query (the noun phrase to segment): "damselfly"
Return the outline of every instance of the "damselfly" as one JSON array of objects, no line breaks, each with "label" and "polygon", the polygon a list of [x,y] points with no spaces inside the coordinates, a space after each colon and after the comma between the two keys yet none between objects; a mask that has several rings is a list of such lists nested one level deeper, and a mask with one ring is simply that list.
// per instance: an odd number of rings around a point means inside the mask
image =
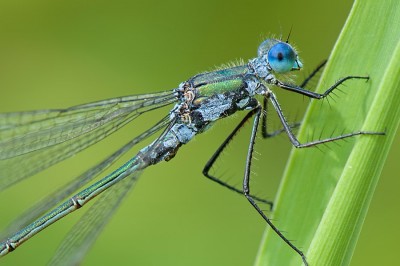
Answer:
[{"label": "damselfly", "polygon": [[[295,49],[289,43],[274,39],[267,39],[258,47],[258,56],[247,63],[228,67],[194,76],[171,91],[116,98],[72,107],[65,109],[0,114],[0,189],[4,189],[73,155],[104,138],[145,113],[169,105],[173,105],[169,113],[149,129],[136,137],[105,160],[78,177],[61,191],[53,194],[51,200],[43,201],[17,220],[8,232],[14,231],[0,243],[0,255],[4,256],[46,227],[79,208],[98,195],[105,192],[91,210],[86,214],[85,223],[77,225],[54,258],[65,263],[66,256],[72,264],[80,260],[84,253],[93,242],[116,207],[135,182],[141,171],[150,166],[173,158],[181,146],[189,142],[194,136],[207,130],[215,121],[229,116],[239,111],[247,111],[246,115],[221,145],[204,167],[203,174],[211,180],[233,191],[243,194],[265,221],[287,245],[300,255],[303,261],[307,265],[305,254],[289,241],[270,220],[259,207],[258,200],[273,206],[272,202],[258,198],[250,193],[250,173],[254,143],[261,119],[262,137],[267,138],[286,131],[292,144],[297,148],[311,147],[320,144],[363,134],[377,135],[382,133],[360,131],[301,144],[292,132],[292,127],[286,120],[272,88],[279,88],[297,93],[315,99],[323,99],[342,83],[349,79],[369,79],[364,76],[347,76],[342,78],[321,94],[304,89],[309,79],[299,86],[286,83],[279,78],[303,67]],[[208,173],[216,160],[241,127],[253,117],[253,122],[246,163],[242,189],[237,188]],[[135,156],[109,175],[72,196],[73,192],[85,185],[127,151],[135,145],[159,131],[163,131],[151,144],[141,149]],[[283,126],[282,130],[271,133],[267,133],[266,116],[262,113],[267,107],[268,100],[273,105]],[[48,203],[63,202],[55,207]],[[261,103],[256,97],[263,98]],[[321,65],[311,77],[323,66]]]}]

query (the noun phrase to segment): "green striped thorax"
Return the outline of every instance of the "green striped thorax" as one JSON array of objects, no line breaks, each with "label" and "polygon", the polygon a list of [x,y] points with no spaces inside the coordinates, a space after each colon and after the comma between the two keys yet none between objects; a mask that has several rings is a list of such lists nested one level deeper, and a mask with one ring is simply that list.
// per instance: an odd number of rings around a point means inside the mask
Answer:
[{"label": "green striped thorax", "polygon": [[298,57],[297,53],[293,47],[287,43],[276,39],[267,39],[261,43],[258,49],[258,56],[250,61],[246,64],[229,67],[210,72],[201,73],[180,84],[180,85],[175,91],[179,102],[171,111],[171,119],[175,119],[187,129],[184,134],[177,134],[178,137],[184,136],[181,143],[186,143],[195,135],[204,131],[215,121],[221,118],[229,116],[240,110],[251,110],[259,106],[259,102],[255,97],[257,94],[262,95],[266,95],[270,92],[266,86],[267,84],[276,85],[278,81],[274,74],[283,74],[302,69],[302,64]]}]

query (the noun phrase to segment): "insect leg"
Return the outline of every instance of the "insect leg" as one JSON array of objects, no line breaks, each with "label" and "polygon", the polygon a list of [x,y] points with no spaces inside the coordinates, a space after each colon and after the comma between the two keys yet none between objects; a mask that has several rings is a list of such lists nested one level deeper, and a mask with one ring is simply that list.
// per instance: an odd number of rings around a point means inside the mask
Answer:
[{"label": "insect leg", "polygon": [[[206,164],[203,170],[202,174],[211,180],[233,191],[238,193],[243,194],[243,191],[233,186],[232,186],[218,178],[211,175],[209,172],[212,167],[223,151],[234,137],[237,133],[251,117],[253,117],[255,113],[260,112],[261,108],[262,107],[258,107],[258,108],[252,110],[248,113],[246,115],[230,134],[218,148]],[[272,209],[273,202],[268,200],[263,199],[255,196],[252,196],[254,199],[267,204],[271,207],[269,208]]]}]

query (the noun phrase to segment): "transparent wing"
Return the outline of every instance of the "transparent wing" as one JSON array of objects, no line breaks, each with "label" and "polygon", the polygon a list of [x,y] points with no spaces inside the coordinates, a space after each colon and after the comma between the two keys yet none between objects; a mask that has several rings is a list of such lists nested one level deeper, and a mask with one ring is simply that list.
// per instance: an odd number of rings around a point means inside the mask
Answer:
[{"label": "transparent wing", "polygon": [[0,191],[13,184],[73,155],[104,138],[138,117],[144,113],[173,103],[176,99],[172,91],[116,98],[77,106],[65,109],[10,113],[0,114]]},{"label": "transparent wing", "polygon": [[51,194],[30,208],[17,218],[2,232],[1,231],[0,239],[4,239],[15,232],[26,226],[36,219],[41,216],[47,211],[63,200],[74,192],[88,183],[111,165],[119,158],[135,145],[165,127],[169,122],[169,116],[166,116],[152,127],[130,141],[103,161],[96,165],[77,177],[68,184],[62,187],[62,188]]},{"label": "transparent wing", "polygon": [[116,211],[123,199],[131,189],[135,183],[141,171],[131,173],[124,179],[103,193],[103,194],[88,211],[81,220],[77,222],[58,248],[49,265],[79,265],[94,242],[109,221],[115,211]]}]

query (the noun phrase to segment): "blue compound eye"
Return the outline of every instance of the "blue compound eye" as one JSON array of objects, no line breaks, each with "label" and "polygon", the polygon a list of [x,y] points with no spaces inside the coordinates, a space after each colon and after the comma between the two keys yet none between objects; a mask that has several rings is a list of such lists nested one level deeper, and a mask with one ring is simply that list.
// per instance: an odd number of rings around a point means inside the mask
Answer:
[{"label": "blue compound eye", "polygon": [[293,69],[299,69],[300,67],[296,61],[297,56],[295,52],[292,47],[288,44],[283,42],[279,42],[271,47],[268,53],[267,58],[270,66],[275,72],[282,73],[288,72],[292,70]]}]

